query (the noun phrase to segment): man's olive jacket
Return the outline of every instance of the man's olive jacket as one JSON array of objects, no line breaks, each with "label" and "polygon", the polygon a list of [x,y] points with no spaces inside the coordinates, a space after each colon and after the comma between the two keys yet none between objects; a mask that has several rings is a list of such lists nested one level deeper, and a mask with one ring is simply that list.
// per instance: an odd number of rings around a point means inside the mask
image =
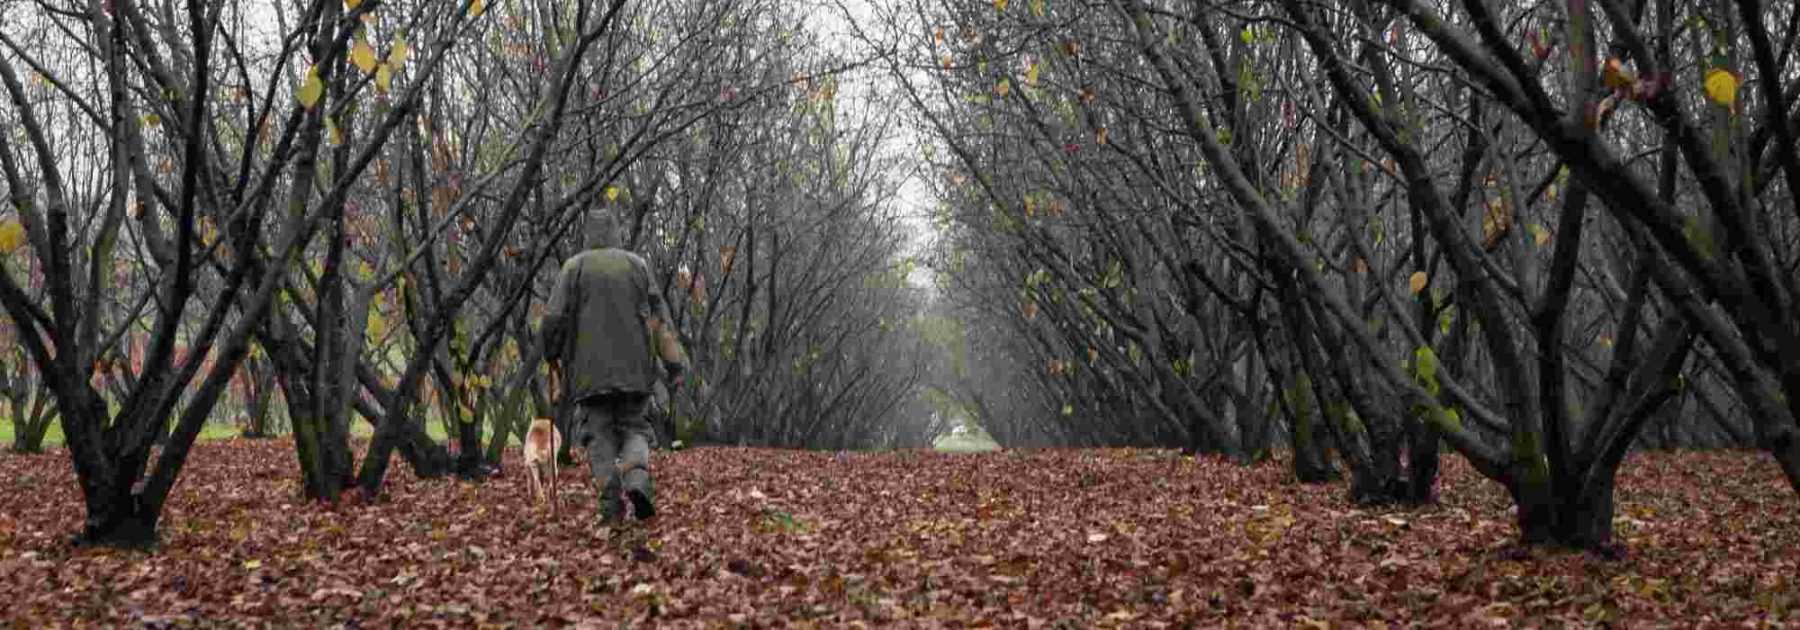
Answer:
[{"label": "man's olive jacket", "polygon": [[648,264],[639,256],[619,248],[585,250],[565,261],[560,271],[549,302],[542,329],[545,357],[550,360],[561,360],[565,395],[578,402],[604,393],[650,393],[662,371],[647,324],[653,314],[666,324],[670,322],[667,307],[653,286]]}]

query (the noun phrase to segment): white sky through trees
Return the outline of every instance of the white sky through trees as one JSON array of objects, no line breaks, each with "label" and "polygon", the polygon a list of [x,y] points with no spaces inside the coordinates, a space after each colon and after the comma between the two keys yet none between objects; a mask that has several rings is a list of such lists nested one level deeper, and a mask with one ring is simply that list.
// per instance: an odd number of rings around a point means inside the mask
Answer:
[{"label": "white sky through trees", "polygon": [[890,30],[885,22],[893,12],[892,0],[821,0],[821,9],[810,14],[816,22],[810,26],[820,34],[823,42],[843,61],[860,64],[840,77],[842,84],[851,88],[843,91],[845,108],[855,114],[858,109],[875,108],[885,111],[894,126],[882,153],[896,168],[889,176],[899,179],[896,197],[889,202],[895,204],[907,227],[908,238],[907,253],[921,262],[909,280],[914,286],[929,291],[933,288],[929,271],[924,265],[925,254],[935,236],[930,220],[936,202],[930,189],[921,178],[929,175],[921,171],[920,150],[929,140],[901,114],[909,107],[885,59],[877,58],[881,49],[894,49],[894,42],[880,41]]}]

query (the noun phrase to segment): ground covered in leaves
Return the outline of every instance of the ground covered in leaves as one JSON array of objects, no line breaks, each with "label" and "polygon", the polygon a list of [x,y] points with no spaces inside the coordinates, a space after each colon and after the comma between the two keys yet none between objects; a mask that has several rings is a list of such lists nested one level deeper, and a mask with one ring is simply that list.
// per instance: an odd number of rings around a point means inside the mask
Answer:
[{"label": "ground covered in leaves", "polygon": [[1076,450],[947,455],[924,452],[844,453],[712,448],[656,455],[661,514],[650,522],[618,528],[597,526],[582,470],[564,469],[561,520],[533,507],[519,469],[482,484],[416,479],[399,468],[381,502],[330,509],[298,502],[291,441],[200,443],[164,520],[163,545],[154,554],[70,547],[82,514],[66,453],[0,458],[0,620],[29,627],[82,621],[108,625],[184,623],[539,625],[640,622],[662,625],[998,625],[1151,626],[1160,624],[1363,625],[1506,623],[1693,623],[1800,620],[1800,505],[1767,458],[1743,452],[1636,455],[1621,479],[1617,531],[1630,550],[1624,561],[1608,561],[1582,554],[1515,548],[1506,497],[1454,458],[1448,458],[1440,506],[1410,510],[1365,510],[1346,503],[1344,485],[1298,486],[1278,463],[1244,467],[1162,451]]}]

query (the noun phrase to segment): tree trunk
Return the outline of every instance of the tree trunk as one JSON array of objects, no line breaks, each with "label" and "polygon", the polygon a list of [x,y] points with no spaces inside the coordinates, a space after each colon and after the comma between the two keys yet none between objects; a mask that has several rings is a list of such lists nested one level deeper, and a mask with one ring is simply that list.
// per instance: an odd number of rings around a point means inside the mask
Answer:
[{"label": "tree trunk", "polygon": [[1350,493],[1352,502],[1361,505],[1381,505],[1393,502],[1391,493],[1394,477],[1381,475],[1382,468],[1376,464],[1377,449],[1373,445],[1365,423],[1349,403],[1337,402],[1324,405],[1330,428],[1334,431],[1336,441],[1350,466]]},{"label": "tree trunk", "polygon": [[1614,488],[1616,484],[1616,470],[1597,481],[1593,481],[1577,495],[1576,499],[1566,505],[1560,519],[1559,536],[1565,546],[1608,553],[1613,550],[1612,531],[1614,516]]},{"label": "tree trunk", "polygon": [[1435,502],[1435,484],[1440,468],[1440,432],[1428,422],[1416,418],[1409,426],[1407,461],[1408,474],[1405,488],[1400,499],[1408,503],[1423,504]]},{"label": "tree trunk", "polygon": [[1800,494],[1800,436],[1793,431],[1789,431],[1776,437],[1767,448],[1780,467],[1789,483],[1791,488],[1796,494]]},{"label": "tree trunk", "polygon": [[[422,425],[410,422],[403,430],[404,434],[398,439],[396,447],[401,457],[419,478],[437,478],[450,473],[452,463],[446,449],[431,438]],[[360,414],[373,426],[378,426],[378,414]]]},{"label": "tree trunk", "polygon": [[479,409],[469,408],[466,415],[460,411],[455,414],[457,424],[458,455],[455,466],[458,476],[464,480],[478,479],[484,476],[482,465],[483,461],[480,437],[481,433],[482,415]]},{"label": "tree trunk", "polygon": [[486,451],[486,463],[490,466],[498,467],[502,461],[504,451],[512,436],[517,436],[519,443],[523,444],[529,421],[527,392],[521,388],[511,388],[501,401],[489,409],[488,414],[492,427],[492,433]]},{"label": "tree trunk", "polygon": [[[355,375],[365,341],[369,307],[375,296],[373,292],[357,288],[347,294],[344,309],[332,324],[337,327],[339,337],[325,363],[327,367],[323,380],[327,386],[322,397],[325,460],[330,467],[331,489],[336,493],[352,486],[355,472],[355,457],[349,442],[351,417],[355,400],[360,394],[360,388]],[[346,290],[352,289],[346,278],[342,278]],[[328,499],[335,501],[335,494]]]},{"label": "tree trunk", "polygon": [[540,410],[541,404],[537,366],[542,362],[542,344],[536,342],[521,318],[519,327],[514,330],[514,341],[521,350],[517,370],[505,383],[502,390],[506,395],[497,399],[499,403],[488,405],[493,427],[487,450],[487,465],[499,468],[510,436],[517,435],[519,443],[523,444],[530,422],[534,417],[551,415]]},{"label": "tree trunk", "polygon": [[[1540,467],[1535,473],[1524,467],[1519,469],[1524,475],[1509,486],[1518,511],[1521,542],[1527,544],[1597,552],[1608,555],[1616,554],[1619,550],[1613,543],[1614,489],[1616,482],[1616,469],[1596,472],[1579,486],[1572,488],[1551,488],[1547,467]],[[1531,484],[1540,480],[1542,484],[1534,488]]]},{"label": "tree trunk", "polygon": [[[83,384],[78,390],[66,392],[69,403],[62,413],[71,420],[64,424],[76,434],[69,437],[69,445],[82,493],[86,515],[82,528],[74,542],[78,545],[93,545],[140,549],[152,547],[157,541],[156,525],[157,515],[142,504],[136,487],[142,478],[143,468],[127,460],[131,453],[116,454],[107,449],[98,448],[102,440],[93,438],[108,437],[101,429],[109,418],[106,405],[94,391]],[[147,457],[148,446],[142,447]]]},{"label": "tree trunk", "polygon": [[304,496],[311,498],[322,498],[328,495],[325,485],[326,469],[320,449],[322,436],[318,420],[310,411],[315,408],[314,396],[305,380],[291,378],[284,374],[277,379],[290,417],[294,435],[297,461],[300,469]]},{"label": "tree trunk", "polygon": [[1244,452],[1250,457],[1260,459],[1268,456],[1270,432],[1265,428],[1269,421],[1262,412],[1261,402],[1265,371],[1262,366],[1262,356],[1253,343],[1247,350],[1242,375],[1235,374],[1231,376],[1241,376],[1242,388],[1237,394],[1234,409]]},{"label": "tree trunk", "polygon": [[[1357,365],[1346,352],[1329,353],[1328,363],[1344,402],[1329,405],[1327,412],[1341,449],[1350,455],[1352,501],[1362,505],[1380,505],[1394,503],[1403,487],[1399,460],[1402,439],[1400,423],[1367,389],[1371,386],[1362,382]],[[1307,314],[1303,321],[1319,327],[1324,336],[1317,340],[1324,344],[1316,349],[1323,354],[1326,348],[1343,347],[1332,324],[1320,314]]]},{"label": "tree trunk", "polygon": [[1341,476],[1330,460],[1326,432],[1319,426],[1315,412],[1317,405],[1312,393],[1311,378],[1304,372],[1300,372],[1287,390],[1285,403],[1290,419],[1290,441],[1293,451],[1293,469],[1297,480],[1303,483],[1323,483],[1337,480]]},{"label": "tree trunk", "polygon": [[89,545],[128,549],[150,549],[158,543],[157,527],[160,515],[144,510],[135,493],[130,493],[123,501],[97,503],[91,500],[87,502],[88,516],[76,543],[83,546]]},{"label": "tree trunk", "polygon": [[15,432],[12,448],[17,453],[43,453],[43,442],[49,429],[60,415],[48,391],[41,385],[33,385],[26,396],[12,398],[13,416]]},{"label": "tree trunk", "polygon": [[248,403],[246,427],[242,434],[244,438],[257,439],[271,438],[275,434],[270,420],[273,396],[273,371],[260,360],[250,360],[246,362],[247,381],[251,390]]}]

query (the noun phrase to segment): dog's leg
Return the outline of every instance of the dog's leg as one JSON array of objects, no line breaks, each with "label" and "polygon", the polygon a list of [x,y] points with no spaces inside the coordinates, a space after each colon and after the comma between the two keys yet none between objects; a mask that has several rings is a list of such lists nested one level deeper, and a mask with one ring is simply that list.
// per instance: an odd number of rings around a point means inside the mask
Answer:
[{"label": "dog's leg", "polygon": [[525,466],[527,472],[530,489],[534,500],[541,501],[543,498],[543,491],[538,468],[540,464],[538,461],[526,461]]},{"label": "dog's leg", "polygon": [[560,497],[557,487],[559,467],[558,456],[561,446],[560,432],[552,426],[551,433],[551,447],[548,457],[550,472],[550,480],[549,487],[552,518],[555,519],[559,518],[559,511]]}]

